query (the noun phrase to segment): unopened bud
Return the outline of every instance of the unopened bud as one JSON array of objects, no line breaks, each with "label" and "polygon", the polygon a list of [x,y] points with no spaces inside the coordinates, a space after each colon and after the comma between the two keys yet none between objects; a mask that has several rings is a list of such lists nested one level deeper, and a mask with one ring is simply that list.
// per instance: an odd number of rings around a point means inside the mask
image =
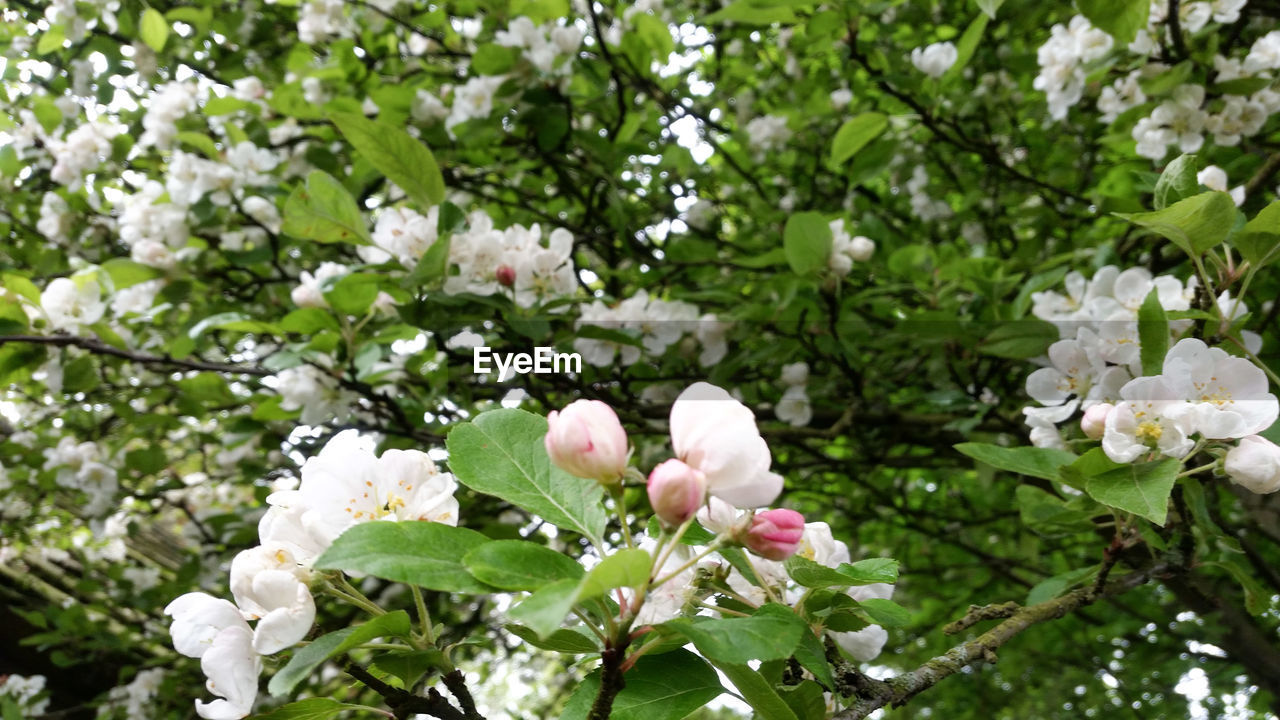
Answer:
[{"label": "unopened bud", "polygon": [[666,526],[679,526],[691,518],[705,502],[707,491],[706,477],[702,472],[677,459],[670,459],[655,467],[649,476],[647,485],[648,497],[656,515]]},{"label": "unopened bud", "polygon": [[772,509],[755,514],[749,527],[741,539],[742,543],[755,554],[770,560],[779,561],[784,560],[796,552],[804,532],[805,524],[804,517],[798,512],[787,509]]},{"label": "unopened bud", "polygon": [[1093,406],[1086,410],[1081,419],[1080,426],[1085,435],[1092,440],[1097,440],[1103,437],[1107,417],[1114,408],[1112,404],[1102,403]]},{"label": "unopened bud", "polygon": [[626,469],[628,454],[628,439],[615,412],[605,403],[595,400],[576,400],[559,412],[553,411],[547,417],[548,430],[544,440],[546,449],[554,465],[578,477],[593,479],[609,484],[618,482]]},{"label": "unopened bud", "polygon": [[516,279],[516,271],[510,265],[504,264],[496,269],[495,274],[497,282],[504,287],[510,287],[514,286]]}]

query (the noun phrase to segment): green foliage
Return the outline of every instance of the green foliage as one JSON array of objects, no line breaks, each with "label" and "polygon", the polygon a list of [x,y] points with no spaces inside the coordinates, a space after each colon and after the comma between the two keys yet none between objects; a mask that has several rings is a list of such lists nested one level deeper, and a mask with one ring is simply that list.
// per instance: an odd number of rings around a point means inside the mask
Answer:
[{"label": "green foliage", "polygon": [[1208,250],[1215,247],[1224,241],[1232,228],[1236,214],[1235,204],[1228,193],[1217,191],[1211,191],[1183,199],[1160,210],[1144,213],[1120,214],[1125,218],[1164,237],[1193,257],[1198,257]]},{"label": "green foliage", "polygon": [[372,522],[353,526],[342,534],[315,562],[316,569],[331,569],[363,573],[440,591],[483,593],[492,589],[474,577],[463,563],[465,555],[489,541],[487,537],[473,530],[429,522]]},{"label": "green foliage", "polygon": [[596,482],[575,478],[550,464],[543,442],[546,431],[546,420],[527,411],[502,409],[483,413],[471,422],[460,425],[450,431],[447,445],[450,455],[450,467],[460,482],[473,490],[498,497],[541,517],[563,529],[572,530],[598,543],[604,528],[603,490]]},{"label": "green foliage", "polygon": [[323,635],[294,653],[289,662],[272,677],[269,687],[271,694],[277,696],[287,695],[301,682],[327,660],[337,657],[360,645],[380,637],[403,637],[409,633],[410,621],[408,614],[402,611],[396,611],[373,619],[362,624]]},{"label": "green foliage", "polygon": [[423,209],[440,203],[444,198],[444,182],[434,157],[428,148],[400,128],[377,123],[355,114],[347,113],[332,113],[329,117],[361,156],[400,187]]},{"label": "green foliage", "polygon": [[357,244],[368,244],[372,242],[370,234],[353,197],[343,185],[327,173],[317,170],[308,175],[304,184],[298,185],[290,195],[285,205],[283,232],[301,239],[307,239],[325,243],[338,242]]},{"label": "green foliage", "polygon": [[811,275],[826,267],[832,244],[832,233],[827,220],[818,213],[806,212],[792,215],[788,218],[784,231],[784,249],[787,261],[794,272],[800,275]]}]

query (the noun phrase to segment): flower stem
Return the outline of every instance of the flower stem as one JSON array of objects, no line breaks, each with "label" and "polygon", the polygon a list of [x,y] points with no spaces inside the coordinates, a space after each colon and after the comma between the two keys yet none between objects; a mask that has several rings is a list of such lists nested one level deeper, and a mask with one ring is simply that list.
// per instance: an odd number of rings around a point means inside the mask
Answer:
[{"label": "flower stem", "polygon": [[417,585],[410,585],[421,627],[421,632],[426,643],[430,644],[434,643],[431,618],[426,607],[422,591]]}]

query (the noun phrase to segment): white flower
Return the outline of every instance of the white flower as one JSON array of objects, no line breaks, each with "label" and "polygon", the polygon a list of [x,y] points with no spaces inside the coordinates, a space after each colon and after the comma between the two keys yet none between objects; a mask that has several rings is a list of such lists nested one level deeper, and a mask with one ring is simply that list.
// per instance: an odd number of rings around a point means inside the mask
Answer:
[{"label": "white flower", "polygon": [[84,174],[93,169],[106,157],[110,155],[111,147],[109,131],[93,123],[86,123],[69,132],[62,141],[50,137],[45,143],[56,161],[49,175],[54,181],[66,186],[73,192],[78,191],[82,186]]},{"label": "white flower", "polygon": [[331,421],[342,422],[350,415],[351,397],[338,386],[335,379],[324,371],[311,365],[302,365],[280,371],[276,376],[276,389],[282,398],[280,407],[285,410],[302,410],[300,421],[306,425],[316,425]]},{"label": "white flower", "polygon": [[842,88],[834,91],[830,94],[830,98],[832,105],[835,109],[842,109],[850,104],[853,99],[853,93],[848,88]]},{"label": "white flower", "polygon": [[1244,71],[1253,74],[1280,69],[1280,30],[1273,30],[1255,41],[1244,61]]},{"label": "white flower", "polygon": [[332,262],[323,262],[314,274],[304,271],[300,273],[298,286],[291,291],[291,299],[299,308],[314,307],[323,308],[329,306],[324,297],[324,292],[332,287],[332,282],[348,274],[350,270],[346,266]]},{"label": "white flower", "polygon": [[1073,396],[1086,397],[1095,382],[1104,370],[1104,365],[1100,359],[1093,357],[1079,340],[1067,340],[1055,341],[1047,351],[1052,367],[1042,368],[1031,373],[1026,382],[1026,393],[1042,405],[1060,405]]},{"label": "white flower", "polygon": [[63,330],[74,333],[84,326],[91,325],[99,321],[105,313],[106,306],[100,297],[100,288],[96,282],[89,280],[78,281],[70,278],[56,278],[50,281],[41,295],[41,307],[48,318],[52,329]]},{"label": "white flower", "polygon": [[261,659],[253,650],[253,635],[241,620],[241,625],[228,627],[217,634],[207,651],[201,656],[201,668],[207,678],[206,686],[209,691],[222,699],[207,703],[197,700],[195,704],[198,715],[207,720],[238,720],[249,715],[256,699],[258,679],[261,672]]},{"label": "white flower", "polygon": [[783,384],[789,386],[802,386],[807,383],[809,376],[809,368],[806,362],[802,361],[785,365],[781,368],[780,379]]},{"label": "white flower", "polygon": [[432,122],[446,119],[450,114],[450,110],[436,95],[424,89],[418,89],[411,108],[411,114],[414,120],[420,122]]},{"label": "white flower", "polygon": [[832,633],[832,637],[839,647],[855,659],[861,662],[869,662],[878,657],[888,640],[888,633],[884,628],[877,625],[871,625],[861,630],[848,632]]},{"label": "white flower", "polygon": [[178,133],[177,122],[197,108],[196,98],[197,88],[195,82],[171,82],[157,88],[149,97],[148,111],[143,118],[144,131],[138,142],[141,147],[156,146],[163,149],[170,148]]},{"label": "white flower", "polygon": [[709,367],[721,361],[727,353],[728,349],[726,338],[727,332],[732,328],[732,323],[725,321],[718,320],[715,314],[704,314],[699,319],[694,332],[696,338],[703,348],[698,359],[699,364],[704,367]]},{"label": "white flower", "polygon": [[1280,447],[1260,436],[1252,435],[1241,439],[1238,445],[1230,450],[1225,457],[1224,468],[1229,478],[1235,483],[1255,493],[1266,494],[1280,491]]},{"label": "white flower", "polygon": [[121,290],[117,291],[112,302],[112,310],[115,315],[120,316],[131,313],[139,315],[145,315],[153,305],[157,294],[163,288],[163,281],[158,279],[143,282]]},{"label": "white flower", "polygon": [[953,66],[957,59],[959,53],[952,42],[932,43],[926,47],[913,49],[911,53],[911,62],[919,71],[934,78],[940,77]]},{"label": "white flower", "polygon": [[[431,207],[426,216],[406,208],[390,208],[380,214],[373,233],[374,248],[361,247],[359,250],[362,258],[369,262],[385,262],[386,255],[396,258],[404,267],[412,269],[417,266],[417,262],[437,238],[438,207]],[[380,250],[385,254],[380,258],[368,250]]]},{"label": "white flower", "polygon": [[68,204],[62,197],[52,192],[47,192],[43,195],[40,211],[40,216],[36,226],[38,231],[53,243],[60,243],[65,242],[69,239],[68,235],[73,218]]},{"label": "white flower", "polygon": [[690,386],[678,397],[671,410],[670,427],[673,448],[677,457],[706,475],[710,493],[738,507],[746,508],[763,506],[773,502],[781,491],[784,478],[769,471],[771,456],[766,442],[760,437],[752,411],[719,387],[700,382]]},{"label": "white flower", "polygon": [[787,118],[779,115],[766,115],[750,119],[744,129],[749,139],[750,146],[762,151],[781,149],[790,139],[792,134],[787,125]]},{"label": "white flower", "polygon": [[451,474],[440,471],[425,453],[414,450],[388,450],[380,457],[375,457],[373,439],[349,430],[336,434],[317,455],[307,460],[302,469],[302,480],[298,490],[272,494],[267,500],[270,504],[290,510],[301,509],[297,519],[314,544],[326,547],[351,525],[377,520],[406,521],[428,521],[457,525],[458,504],[453,495],[457,486]]},{"label": "white flower", "polygon": [[293,645],[304,638],[315,618],[315,605],[306,584],[309,574],[303,565],[297,560],[289,544],[264,542],[264,544],[241,552],[232,561],[230,572],[230,586],[237,605],[246,618],[258,620],[254,633],[253,646],[258,653],[268,655]]},{"label": "white flower", "polygon": [[349,28],[343,13],[344,2],[340,0],[308,0],[299,11],[297,26],[298,40],[309,45],[322,42],[332,36],[345,33]]},{"label": "white flower", "polygon": [[1155,109],[1149,117],[1141,119],[1133,129],[1132,136],[1137,142],[1138,155],[1159,161],[1167,154],[1167,145],[1176,143],[1183,153],[1194,153],[1202,147],[1204,140],[1203,131],[1209,115],[1201,109],[1204,99],[1205,90],[1203,86],[1183,84],[1174,89],[1170,98]]},{"label": "white flower", "polygon": [[804,386],[793,386],[786,390],[775,407],[775,414],[777,418],[795,427],[805,427],[812,421],[813,411],[808,395]]},{"label": "white flower", "polygon": [[457,125],[469,120],[486,118],[492,113],[494,96],[506,79],[505,75],[473,77],[467,83],[454,89],[450,115],[446,121],[446,129],[450,130]]},{"label": "white flower", "polygon": [[1182,458],[1193,448],[1194,443],[1189,436],[1194,432],[1189,404],[1176,399],[1177,395],[1161,376],[1135,378],[1121,389],[1121,400],[1107,416],[1102,443],[1103,450],[1113,462],[1127,463],[1156,450],[1167,457]]},{"label": "white flower", "polygon": [[1177,394],[1172,396],[1192,404],[1193,428],[1207,438],[1214,439],[1238,438],[1259,433],[1271,426],[1280,414],[1280,404],[1275,396],[1269,393],[1269,384],[1265,373],[1248,359],[1232,356],[1219,348],[1210,348],[1202,341],[1192,337],[1178,342],[1166,355],[1160,377]]},{"label": "white flower", "polygon": [[1211,165],[1197,173],[1197,181],[1202,185],[1212,190],[1228,192],[1237,206],[1242,205],[1245,199],[1245,187],[1242,185],[1229,189],[1227,176],[1224,170],[1215,165]]},{"label": "white flower", "polygon": [[242,627],[248,632],[248,626],[235,606],[229,601],[199,592],[191,592],[176,598],[165,607],[164,614],[173,617],[170,632],[175,649],[181,654],[193,658],[200,658],[206,653],[220,632],[226,628]]}]

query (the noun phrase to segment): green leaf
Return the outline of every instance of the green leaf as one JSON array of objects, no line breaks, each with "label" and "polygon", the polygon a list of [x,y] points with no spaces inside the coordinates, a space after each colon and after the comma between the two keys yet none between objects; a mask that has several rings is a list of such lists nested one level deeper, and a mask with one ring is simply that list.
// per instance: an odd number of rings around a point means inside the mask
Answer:
[{"label": "green leaf", "polygon": [[1222,243],[1232,228],[1237,210],[1233,200],[1227,192],[1211,191],[1181,200],[1163,209],[1145,213],[1116,213],[1121,217],[1150,230],[1168,239],[1193,257],[1198,257],[1208,250]]},{"label": "green leaf", "polygon": [[544,638],[540,638],[533,629],[517,625],[509,624],[504,626],[506,630],[537,648],[561,653],[572,654],[595,653],[601,651],[601,647],[594,637],[574,629],[562,629],[556,630]]},{"label": "green leaf", "polygon": [[211,160],[220,161],[221,156],[213,139],[204,133],[189,131],[184,131],[177,134],[176,138],[179,142],[199,151]]},{"label": "green leaf", "polygon": [[837,569],[838,572],[852,580],[854,585],[863,585],[879,583],[893,584],[897,582],[899,569],[898,561],[888,558],[869,558],[857,562],[841,564]]},{"label": "green leaf", "polygon": [[728,678],[738,690],[740,695],[748,702],[759,720],[798,720],[793,710],[778,694],[773,687],[762,675],[745,664],[726,663],[712,660],[713,664]]},{"label": "green leaf", "polygon": [[252,720],[326,720],[346,711],[364,709],[365,706],[344,703],[328,698],[317,698],[305,699],[276,708],[266,713],[252,716]]},{"label": "green leaf", "polygon": [[421,257],[413,270],[401,284],[406,289],[432,286],[446,279],[449,267],[449,256],[452,237],[441,234],[435,242],[431,244]]},{"label": "green leaf", "polygon": [[459,482],[473,490],[498,497],[541,517],[560,528],[576,532],[599,544],[606,522],[603,500],[603,489],[597,482],[576,478],[551,465],[544,446],[547,423],[544,417],[516,409],[499,409],[483,413],[471,422],[456,426],[447,437],[450,468]]},{"label": "green leaf", "polygon": [[[686,650],[678,649],[661,655],[649,655],[639,658],[633,668],[627,672],[625,686],[616,696],[610,716],[610,720],[680,720],[704,706],[724,691],[714,670],[705,660]],[[586,678],[566,704],[559,720],[585,720],[599,690],[599,671],[595,671]]]},{"label": "green leaf", "polygon": [[381,276],[371,273],[350,273],[339,278],[324,294],[325,299],[333,310],[341,315],[360,317],[364,316],[375,301],[380,291]]},{"label": "green leaf", "polygon": [[284,332],[306,334],[312,334],[321,330],[332,330],[336,331],[340,329],[339,323],[329,311],[321,308],[300,308],[289,313],[279,322],[279,326]]},{"label": "green leaf", "polygon": [[1071,588],[1096,576],[1098,568],[1094,566],[1074,570],[1047,578],[1036,585],[1030,590],[1026,599],[1026,605],[1035,605],[1058,597]]},{"label": "green leaf", "polygon": [[808,632],[807,624],[788,607],[774,603],[768,603],[750,617],[738,617],[697,621],[681,618],[667,622],[661,627],[687,637],[703,656],[716,663],[744,664],[751,660],[771,660],[789,658],[801,640],[802,633]]},{"label": "green leaf", "polygon": [[343,242],[355,244],[371,244],[372,240],[362,215],[353,197],[339,181],[323,171],[314,170],[307,177],[305,184],[296,187],[285,203],[282,232],[295,237],[323,242]]},{"label": "green leaf", "polygon": [[1116,45],[1123,46],[1133,42],[1139,29],[1144,29],[1147,25],[1150,7],[1149,0],[1076,0],[1077,6],[1082,14],[1096,27],[1110,34],[1115,40]]},{"label": "green leaf", "polygon": [[158,269],[138,263],[128,258],[117,257],[105,261],[100,267],[108,274],[116,290],[128,288],[146,281],[161,277],[165,274]]},{"label": "green leaf", "polygon": [[648,579],[653,560],[647,551],[639,549],[624,549],[606,557],[592,569],[583,580],[578,595],[578,599],[587,599],[602,595],[615,588],[638,587]]},{"label": "green leaf", "polygon": [[1168,458],[1151,462],[1128,464],[1089,478],[1086,485],[1086,493],[1102,504],[1141,516],[1162,527],[1166,521],[1168,501],[1176,478],[1182,467],[1181,461]]},{"label": "green leaf", "polygon": [[1232,236],[1232,245],[1256,268],[1260,268],[1280,258],[1280,201],[1275,201],[1263,208],[1259,213]]},{"label": "green leaf", "polygon": [[956,61],[944,74],[943,81],[950,81],[961,76],[965,67],[968,63],[982,39],[986,28],[991,18],[985,14],[979,14],[968,26],[956,45],[957,53]]},{"label": "green leaf", "polygon": [[910,614],[903,608],[891,600],[880,598],[872,598],[866,600],[858,601],[859,605],[873,623],[886,627],[901,627],[910,623]]},{"label": "green leaf", "polygon": [[375,657],[371,665],[381,671],[395,676],[401,679],[405,687],[410,687],[431,669],[446,671],[450,666],[449,661],[441,650],[432,647],[425,650],[398,651],[381,654]]},{"label": "green leaf", "polygon": [[835,689],[835,678],[830,665],[827,659],[823,640],[812,632],[807,631],[802,634],[800,643],[795,650],[794,656],[801,666],[810,671],[823,686],[829,689]]},{"label": "green leaf", "polygon": [[1200,188],[1200,184],[1197,178],[1198,168],[1198,160],[1196,154],[1182,154],[1166,166],[1155,185],[1153,201],[1156,210],[1160,210],[1179,201],[1197,194]]},{"label": "green leaf", "polygon": [[784,249],[788,263],[796,274],[805,275],[816,273],[827,267],[832,245],[832,233],[828,221],[822,215],[812,212],[803,212],[789,216],[784,231]]},{"label": "green leaf", "polygon": [[432,590],[471,593],[486,593],[492,589],[474,578],[461,561],[467,553],[489,541],[487,537],[472,530],[426,521],[370,522],[356,525],[343,532],[315,563],[316,569],[331,569],[364,573],[389,580],[416,585]]},{"label": "green leaf", "polygon": [[1158,97],[1166,95],[1189,80],[1196,67],[1194,61],[1186,60],[1151,77],[1139,79],[1139,87],[1150,97]]},{"label": "green leaf", "polygon": [[572,579],[566,579],[543,586],[508,611],[507,615],[510,619],[526,626],[541,638],[547,638],[560,628],[561,623],[577,601],[581,581]]},{"label": "green leaf", "polygon": [[40,55],[44,55],[55,51],[61,49],[65,40],[65,33],[64,28],[60,25],[54,25],[41,35],[36,47],[36,54]]},{"label": "green leaf", "polygon": [[849,576],[797,554],[785,560],[784,566],[789,576],[797,583],[802,586],[812,588],[839,587],[848,587],[854,583]]},{"label": "green leaf", "polygon": [[567,579],[580,579],[584,574],[582,566],[571,558],[544,545],[524,540],[497,540],[483,544],[467,553],[462,559],[462,563],[472,575],[485,584],[505,590],[534,590],[551,582]]},{"label": "green leaf", "polygon": [[2,277],[2,284],[5,289],[22,297],[30,301],[38,306],[41,304],[41,290],[29,279],[23,276],[11,273],[4,273]]},{"label": "green leaf", "polygon": [[1049,322],[1037,320],[1020,320],[1000,324],[984,339],[977,349],[984,354],[1011,359],[1025,359],[1043,355],[1051,344],[1060,339],[1060,334],[1057,328]]},{"label": "green leaf", "polygon": [[1201,565],[1218,567],[1229,573],[1236,582],[1241,585],[1245,595],[1245,606],[1248,612],[1254,615],[1260,615],[1267,611],[1271,593],[1259,582],[1253,569],[1245,565],[1237,558],[1230,557],[1220,561],[1203,561]]},{"label": "green leaf", "polygon": [[148,8],[143,13],[140,20],[140,37],[154,52],[159,52],[163,49],[170,32],[169,23],[161,13],[153,8]]},{"label": "green leaf", "polygon": [[1058,468],[1075,460],[1076,456],[1068,451],[1050,448],[1023,447],[1007,448],[985,443],[968,442],[955,445],[955,449],[965,455],[995,468],[1033,477],[1052,480],[1057,478]]},{"label": "green leaf", "polygon": [[471,62],[472,69],[479,75],[499,75],[507,72],[513,67],[520,56],[517,48],[506,47],[495,43],[486,43],[476,48],[472,55]]},{"label": "green leaf", "polygon": [[817,682],[805,679],[799,685],[783,687],[780,692],[780,696],[801,720],[827,720],[827,707],[823,689]]},{"label": "green leaf", "polygon": [[1000,7],[1004,4],[1005,0],[976,0],[978,6],[988,17],[994,20]]},{"label": "green leaf", "polygon": [[848,160],[888,128],[888,117],[880,112],[866,112],[844,122],[834,136],[829,157],[832,165],[840,165]]},{"label": "green leaf", "polygon": [[244,321],[250,319],[244,313],[236,312],[225,312],[212,315],[201,320],[191,327],[188,331],[188,336],[193,339],[197,339],[210,329],[217,329],[226,324],[234,322]]},{"label": "green leaf", "polygon": [[[321,636],[308,645],[297,650],[287,665],[274,675],[269,684],[269,693],[278,697],[287,694],[324,662],[362,644],[379,637],[406,637],[410,631],[410,619],[405,611],[399,610],[378,617],[363,624],[347,628]],[[368,527],[372,525],[394,525],[398,523],[370,523],[359,527]]]},{"label": "green leaf", "polygon": [[744,25],[771,25],[777,23],[787,24],[796,22],[798,19],[793,10],[785,5],[765,0],[737,0],[707,17],[702,21],[707,24],[712,24],[727,21]]},{"label": "green leaf", "polygon": [[1158,290],[1153,288],[1140,306],[1138,317],[1138,327],[1140,346],[1140,357],[1143,375],[1147,376],[1160,375],[1169,344],[1169,326],[1163,307],[1160,302]]},{"label": "green leaf", "polygon": [[433,154],[428,148],[401,128],[372,121],[360,115],[351,113],[331,113],[330,118],[362,158],[366,160],[402,189],[422,210],[443,202],[445,191],[443,179]]}]

